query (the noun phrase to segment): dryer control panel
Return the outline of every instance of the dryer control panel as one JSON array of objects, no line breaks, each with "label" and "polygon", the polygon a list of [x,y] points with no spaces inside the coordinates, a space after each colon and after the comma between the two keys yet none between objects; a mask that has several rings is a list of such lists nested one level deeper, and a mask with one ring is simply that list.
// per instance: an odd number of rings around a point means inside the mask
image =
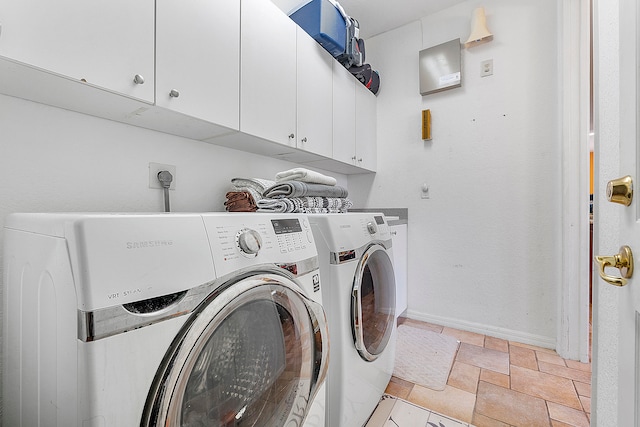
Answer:
[{"label": "dryer control panel", "polygon": [[203,216],[210,243],[217,275],[221,276],[231,272],[259,264],[268,263],[280,264],[285,263],[293,263],[317,256],[317,252],[308,220],[305,216],[297,214],[226,214],[222,215],[214,214]]}]

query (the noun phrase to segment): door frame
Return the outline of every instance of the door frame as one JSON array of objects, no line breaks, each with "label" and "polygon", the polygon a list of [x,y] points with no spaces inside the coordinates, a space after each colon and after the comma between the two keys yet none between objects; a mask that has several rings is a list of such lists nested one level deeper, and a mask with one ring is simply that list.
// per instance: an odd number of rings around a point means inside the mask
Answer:
[{"label": "door frame", "polygon": [[589,145],[588,136],[590,120],[590,87],[591,49],[590,45],[591,11],[590,0],[564,0],[558,4],[560,47],[558,51],[558,61],[561,89],[559,138],[562,142],[562,252],[562,278],[558,292],[557,344],[555,349],[562,358],[589,362],[589,289],[584,284],[589,282],[590,261],[589,256],[589,218],[587,214],[589,203]]}]

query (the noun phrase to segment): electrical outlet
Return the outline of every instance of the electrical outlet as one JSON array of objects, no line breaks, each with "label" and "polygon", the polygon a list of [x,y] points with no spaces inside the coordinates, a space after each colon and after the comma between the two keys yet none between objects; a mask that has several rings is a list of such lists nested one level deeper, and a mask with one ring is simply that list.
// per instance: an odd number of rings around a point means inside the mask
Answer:
[{"label": "electrical outlet", "polygon": [[481,62],[481,69],[480,76],[482,77],[491,76],[493,73],[493,59],[489,59]]},{"label": "electrical outlet", "polygon": [[171,172],[173,179],[170,185],[170,190],[175,190],[176,182],[176,165],[171,165],[155,163],[149,163],[149,188],[162,189],[162,185],[158,179],[158,173],[165,170]]}]

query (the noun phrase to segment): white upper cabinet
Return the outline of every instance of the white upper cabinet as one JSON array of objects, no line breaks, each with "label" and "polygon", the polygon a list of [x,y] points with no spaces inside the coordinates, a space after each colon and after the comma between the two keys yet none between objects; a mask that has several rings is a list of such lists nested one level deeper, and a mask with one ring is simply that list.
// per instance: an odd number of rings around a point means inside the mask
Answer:
[{"label": "white upper cabinet", "polygon": [[376,170],[376,98],[327,52],[270,0],[57,0],[0,0],[0,93],[175,135],[344,173],[361,173]]},{"label": "white upper cabinet", "polygon": [[376,171],[376,155],[377,151],[376,128],[376,96],[356,79],[351,73],[336,61],[334,65],[333,84],[333,158],[342,162],[370,171]]},{"label": "white upper cabinet", "polygon": [[355,151],[356,130],[355,121],[355,87],[356,81],[348,70],[343,67],[339,62],[334,61],[333,70],[333,158],[337,160],[348,164],[355,165],[356,158]]},{"label": "white upper cabinet", "polygon": [[186,115],[237,130],[239,129],[240,20],[240,2],[236,0],[193,0],[186,2],[178,0],[156,0],[156,105],[182,113]]},{"label": "white upper cabinet", "polygon": [[80,81],[151,103],[154,101],[154,0],[92,0],[23,1],[0,0],[0,21],[2,28],[0,35],[0,55]]},{"label": "white upper cabinet", "polygon": [[377,166],[377,132],[376,123],[377,109],[376,96],[357,80],[355,86],[355,111],[356,141],[355,151],[356,161],[355,165],[361,168],[371,171],[375,171]]},{"label": "white upper cabinet", "polygon": [[297,125],[296,146],[300,149],[330,158],[332,154],[332,129],[333,125],[332,104],[332,66],[335,61],[333,57],[302,29],[297,26]]},{"label": "white upper cabinet", "polygon": [[270,1],[260,0],[242,0],[241,25],[241,63],[240,128],[242,132],[296,148],[296,24]]}]

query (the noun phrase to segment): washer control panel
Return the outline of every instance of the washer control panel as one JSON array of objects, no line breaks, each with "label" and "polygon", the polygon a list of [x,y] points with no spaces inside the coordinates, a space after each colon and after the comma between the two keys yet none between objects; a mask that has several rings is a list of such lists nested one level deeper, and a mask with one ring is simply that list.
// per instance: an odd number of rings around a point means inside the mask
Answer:
[{"label": "washer control panel", "polygon": [[313,244],[313,236],[306,218],[283,218],[281,219],[272,219],[271,222],[277,239],[279,251],[282,253],[286,253],[304,249],[310,244]]},{"label": "washer control panel", "polygon": [[361,235],[365,242],[372,240],[379,240],[384,241],[390,239],[390,231],[384,215],[380,214],[362,214],[359,219]]},{"label": "washer control panel", "polygon": [[217,275],[262,263],[287,263],[300,261],[317,255],[312,232],[307,218],[299,214],[261,214],[253,213],[241,214],[213,214],[203,216],[210,243]]}]

